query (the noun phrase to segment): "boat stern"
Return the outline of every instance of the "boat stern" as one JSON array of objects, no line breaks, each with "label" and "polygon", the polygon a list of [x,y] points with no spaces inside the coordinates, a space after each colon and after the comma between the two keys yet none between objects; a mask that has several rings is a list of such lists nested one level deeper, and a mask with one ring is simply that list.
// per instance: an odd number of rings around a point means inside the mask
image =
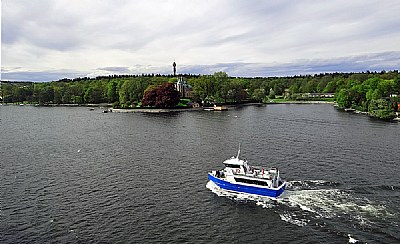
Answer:
[{"label": "boat stern", "polygon": [[286,181],[284,181],[281,186],[277,189],[275,198],[278,198],[284,191],[286,187]]}]

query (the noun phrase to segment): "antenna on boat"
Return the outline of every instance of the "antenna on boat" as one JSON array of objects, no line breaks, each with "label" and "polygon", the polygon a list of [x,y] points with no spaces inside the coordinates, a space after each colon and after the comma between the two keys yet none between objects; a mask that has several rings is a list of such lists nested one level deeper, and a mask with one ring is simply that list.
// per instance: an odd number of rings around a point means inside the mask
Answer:
[{"label": "antenna on boat", "polygon": [[236,158],[238,159],[240,154],[240,142],[239,144],[238,153]]}]

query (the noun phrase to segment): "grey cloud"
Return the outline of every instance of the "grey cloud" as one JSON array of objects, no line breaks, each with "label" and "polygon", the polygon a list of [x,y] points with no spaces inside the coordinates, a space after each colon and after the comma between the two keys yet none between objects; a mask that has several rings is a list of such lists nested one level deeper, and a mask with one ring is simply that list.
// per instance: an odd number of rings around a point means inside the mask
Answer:
[{"label": "grey cloud", "polygon": [[328,59],[306,60],[300,60],[290,63],[273,64],[251,63],[222,63],[210,65],[196,65],[183,67],[181,73],[206,74],[211,74],[215,72],[222,71],[226,72],[229,76],[252,77],[287,76],[313,74],[323,73],[344,72],[358,72],[371,71],[394,70],[400,69],[400,52],[386,52],[384,53],[380,53],[365,55],[346,57]]},{"label": "grey cloud", "polygon": [[74,79],[72,78],[82,77],[86,76],[85,73],[72,71],[65,71],[61,70],[57,71],[11,71],[3,72],[3,69],[2,71],[2,75],[1,79],[3,80],[16,81],[24,81],[43,82],[54,81],[65,78]]},{"label": "grey cloud", "polygon": [[5,29],[1,31],[4,36],[2,42],[10,44],[17,42],[25,42],[37,47],[48,49],[60,50],[61,51],[70,50],[78,45],[79,32],[73,31],[76,30],[79,23],[77,19],[72,16],[68,16],[67,11],[56,7],[55,1],[21,1],[21,4],[17,4],[18,1],[12,1],[8,0],[3,2],[3,10],[2,27]]},{"label": "grey cloud", "polygon": [[14,23],[5,23],[5,22],[2,18],[2,21],[1,26],[2,24],[1,31],[1,42],[4,43],[8,44],[9,43],[13,43],[17,41],[21,31],[18,24]]},{"label": "grey cloud", "polygon": [[129,74],[131,72],[129,68],[130,67],[103,67],[101,68],[96,69],[99,70],[114,72],[120,74]]},{"label": "grey cloud", "polygon": [[[178,62],[178,72],[184,74],[184,73],[199,74],[212,74],[219,71],[223,71],[227,73],[231,76],[244,77],[258,77],[287,76],[313,74],[339,72],[357,72],[391,70],[400,70],[400,52],[385,52],[372,54],[328,59],[298,60],[296,62],[275,64],[251,63],[240,62],[222,63],[207,65],[180,65]],[[2,69],[2,80],[32,81],[47,81],[58,80],[64,78],[74,78],[87,76],[88,72],[77,72],[65,70],[32,72],[33,71],[22,71],[19,69]],[[165,66],[160,67],[147,65],[137,65],[132,67],[106,67],[98,68],[97,70],[110,72],[107,74],[135,74],[150,73],[171,74],[171,67]]]},{"label": "grey cloud", "polygon": [[[13,76],[20,77],[24,74],[22,70],[65,70],[77,68],[90,74],[107,73],[170,73],[170,68],[159,67],[169,59],[184,59],[188,66],[179,68],[184,72],[207,74],[222,70],[231,75],[260,76],[280,74],[285,75],[303,72],[336,71],[390,69],[399,63],[387,53],[356,58],[352,55],[390,51],[399,52],[400,4],[394,1],[369,1],[368,4],[361,0],[309,1],[265,1],[261,0],[243,1],[239,0],[195,1],[176,0],[172,1],[155,0],[137,1],[101,1],[3,0],[2,5],[2,60],[4,66],[22,66],[21,70],[5,73],[2,77]],[[47,80],[52,80],[41,75],[37,76]],[[342,55],[346,58],[332,58]]]}]

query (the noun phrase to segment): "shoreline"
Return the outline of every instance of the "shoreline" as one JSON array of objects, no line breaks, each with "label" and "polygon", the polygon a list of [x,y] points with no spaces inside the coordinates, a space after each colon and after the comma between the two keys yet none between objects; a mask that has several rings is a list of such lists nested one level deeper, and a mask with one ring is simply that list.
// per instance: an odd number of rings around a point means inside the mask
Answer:
[{"label": "shoreline", "polygon": [[[177,112],[181,112],[204,111],[204,107],[200,107],[198,108],[177,108],[173,109],[151,108],[144,108],[122,109],[117,109],[111,108],[110,107],[109,112],[122,113],[160,113]],[[290,101],[286,102],[266,103],[249,103],[230,105],[223,105],[228,108],[228,110],[233,108],[247,106],[262,106],[266,105],[283,104],[336,104],[334,102],[322,101]]]},{"label": "shoreline", "polygon": [[111,108],[110,107],[109,112],[116,113],[162,113],[181,112],[182,112],[202,111],[204,109],[202,108],[188,108],[170,109],[161,108],[159,109],[155,108],[149,109],[144,108],[126,109],[117,109]]},{"label": "shoreline", "polygon": [[[16,106],[25,106],[48,107],[95,107],[112,108],[112,104],[105,103],[95,104],[43,104],[43,105],[28,103],[0,103],[0,105],[9,106],[7,105]],[[257,103],[228,104],[222,106],[233,108],[232,107],[248,106],[259,105],[288,104],[335,104],[335,102],[325,101],[281,101],[277,102]],[[205,107],[200,107],[198,108],[174,108],[170,109],[164,108],[142,108],[120,109],[112,109],[115,110],[163,110],[161,111],[168,110],[180,111],[183,110],[201,110]]]},{"label": "shoreline", "polygon": [[[0,106],[24,106],[47,107],[83,107],[90,108],[92,111],[94,107],[102,109],[104,113],[110,112],[115,113],[155,113],[153,114],[168,113],[187,112],[204,111],[205,107],[187,108],[174,108],[170,109],[166,108],[140,108],[122,109],[118,109],[112,108],[112,105],[104,103],[100,104],[49,104],[45,105],[31,104],[0,103]],[[248,106],[263,106],[279,104],[318,104],[329,104],[335,106],[336,102],[326,101],[279,101],[281,102],[259,103],[247,103],[239,104],[223,105],[229,110],[239,107]],[[368,112],[363,112],[356,110],[347,111],[346,109],[343,109],[344,112],[365,115],[370,116]],[[400,122],[400,117],[396,117],[389,121]],[[213,111],[220,112],[222,111],[214,110]]]},{"label": "shoreline", "polygon": [[335,102],[327,101],[286,101],[282,102],[276,102],[260,103],[263,104],[267,104],[265,105],[274,104],[335,104]]}]

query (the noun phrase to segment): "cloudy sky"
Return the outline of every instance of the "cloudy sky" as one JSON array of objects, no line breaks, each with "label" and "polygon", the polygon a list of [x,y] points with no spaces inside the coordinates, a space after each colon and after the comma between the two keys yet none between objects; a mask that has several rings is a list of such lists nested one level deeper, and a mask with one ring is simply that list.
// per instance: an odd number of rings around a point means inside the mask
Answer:
[{"label": "cloudy sky", "polygon": [[217,71],[225,71],[231,76],[280,76],[326,72],[373,71],[400,69],[400,1],[390,0],[333,0],[327,1],[305,0],[149,0],[2,0],[1,29],[1,75],[3,80],[17,80],[48,81],[81,76],[93,76],[114,74],[171,73],[173,60],[177,63],[177,73],[211,74]]}]

